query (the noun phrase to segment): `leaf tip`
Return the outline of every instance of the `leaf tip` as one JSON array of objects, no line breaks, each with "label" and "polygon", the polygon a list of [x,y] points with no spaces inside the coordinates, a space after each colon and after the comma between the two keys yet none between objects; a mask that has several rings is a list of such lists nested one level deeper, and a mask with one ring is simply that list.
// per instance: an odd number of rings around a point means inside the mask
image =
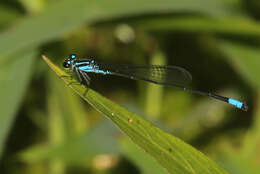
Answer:
[{"label": "leaf tip", "polygon": [[42,58],[46,61],[48,58],[44,55],[42,55]]},{"label": "leaf tip", "polygon": [[52,63],[47,56],[43,55],[42,56],[43,60],[51,67],[54,65]]}]

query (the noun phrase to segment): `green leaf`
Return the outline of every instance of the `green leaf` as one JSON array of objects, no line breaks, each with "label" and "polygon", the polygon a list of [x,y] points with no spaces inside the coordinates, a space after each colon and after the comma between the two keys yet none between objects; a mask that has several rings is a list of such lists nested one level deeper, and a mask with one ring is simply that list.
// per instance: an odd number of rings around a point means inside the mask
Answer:
[{"label": "green leaf", "polygon": [[153,174],[151,173],[158,174],[167,174],[168,172],[163,168],[153,159],[146,153],[139,148],[137,146],[127,139],[126,138],[122,138],[120,141],[121,146],[123,150],[123,154],[125,155],[127,159],[131,161],[140,169],[142,174]]},{"label": "green leaf", "polygon": [[142,20],[138,20],[134,21],[135,25],[147,30],[158,31],[169,31],[202,32],[200,33],[209,32],[214,33],[233,34],[238,35],[255,36],[260,37],[260,23],[251,19],[244,17],[243,18],[239,17],[211,18],[213,17],[193,17],[187,16],[189,17],[157,17],[150,19]]},{"label": "green leaf", "polygon": [[31,76],[33,63],[36,53],[31,51],[30,52],[19,55],[21,57],[18,59],[10,62],[4,66],[2,65],[0,69],[0,106],[0,158],[4,147],[6,140],[7,135],[11,127],[15,117],[16,111],[17,111],[23,97]]},{"label": "green leaf", "polygon": [[259,57],[260,53],[260,50],[258,46],[251,46],[244,43],[235,42],[235,41],[222,40],[218,40],[218,46],[223,53],[231,63],[234,67],[237,72],[247,81],[254,85],[254,86],[259,88],[260,86],[260,76],[259,78],[260,71],[259,66],[260,68],[260,61]]},{"label": "green leaf", "polygon": [[[161,112],[160,102],[161,104],[163,100],[163,86],[160,86],[155,84],[149,83],[147,86],[146,99],[145,114],[150,117],[149,118],[154,120],[158,119],[159,116]],[[165,64],[166,60],[165,56],[162,52],[158,51],[152,57],[150,64],[152,65],[154,64],[161,65]]]},{"label": "green leaf", "polygon": [[229,12],[227,9],[223,8],[223,4],[217,0],[197,0],[196,2],[193,0],[150,0],[148,4],[146,0],[133,0],[129,1],[115,0],[106,1],[108,0],[79,0],[75,1],[67,0],[61,0],[52,4],[39,15],[31,16],[26,18],[10,29],[0,35],[0,50],[1,62],[7,60],[7,56],[12,55],[16,52],[28,48],[36,47],[49,41],[59,38],[81,26],[106,20],[112,20],[116,18],[148,14],[162,14],[182,11],[203,13],[217,16]]},{"label": "green leaf", "polygon": [[202,174],[228,174],[223,168],[219,166],[213,161],[203,154],[181,140],[165,132],[144,119],[136,114],[127,110],[124,108],[114,103],[97,93],[91,89],[86,92],[85,86],[79,84],[75,84],[76,81],[77,80],[63,77],[68,75],[52,63],[47,57],[43,56],[43,58],[46,62],[56,73],[59,77],[63,79],[66,84],[70,84],[69,86],[78,94],[98,111],[102,113],[106,116],[118,126],[131,140],[149,154],[162,166],[167,169],[169,173],[176,174]]}]

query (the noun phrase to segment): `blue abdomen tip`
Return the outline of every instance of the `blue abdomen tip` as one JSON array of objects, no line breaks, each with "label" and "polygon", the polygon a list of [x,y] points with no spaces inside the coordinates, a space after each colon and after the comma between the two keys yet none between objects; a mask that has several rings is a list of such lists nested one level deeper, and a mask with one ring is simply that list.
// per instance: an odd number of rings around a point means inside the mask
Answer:
[{"label": "blue abdomen tip", "polygon": [[241,102],[237,100],[230,98],[228,99],[228,103],[235,106],[236,107],[245,111],[247,111],[248,107],[246,104],[246,103]]}]

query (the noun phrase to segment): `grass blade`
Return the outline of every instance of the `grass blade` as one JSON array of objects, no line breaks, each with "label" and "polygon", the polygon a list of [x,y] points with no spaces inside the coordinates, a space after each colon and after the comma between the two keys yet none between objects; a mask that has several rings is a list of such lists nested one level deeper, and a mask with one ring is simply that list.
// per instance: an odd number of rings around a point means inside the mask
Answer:
[{"label": "grass blade", "polygon": [[60,0],[47,8],[39,15],[27,17],[19,23],[19,25],[14,26],[10,29],[0,35],[0,57],[1,55],[0,63],[7,59],[8,56],[13,55],[13,53],[20,51],[26,48],[38,47],[39,45],[61,37],[82,25],[89,24],[106,20],[111,20],[124,17],[148,14],[161,14],[177,12],[181,11],[194,12],[216,16],[230,12],[224,8],[222,3],[216,0],[200,0],[196,1],[190,0],[150,0],[148,4],[146,0],[134,0],[130,1],[112,0],[109,1],[105,0],[95,1],[97,0],[79,0],[75,1],[65,0]]},{"label": "grass blade", "polygon": [[15,118],[16,111],[17,111],[28,84],[31,76],[33,63],[35,56],[35,52],[30,52],[23,55],[19,55],[20,57],[19,59],[15,60],[4,66],[1,66],[0,71],[0,79],[4,79],[0,81],[0,135],[0,157],[3,150],[6,140],[9,131]]}]

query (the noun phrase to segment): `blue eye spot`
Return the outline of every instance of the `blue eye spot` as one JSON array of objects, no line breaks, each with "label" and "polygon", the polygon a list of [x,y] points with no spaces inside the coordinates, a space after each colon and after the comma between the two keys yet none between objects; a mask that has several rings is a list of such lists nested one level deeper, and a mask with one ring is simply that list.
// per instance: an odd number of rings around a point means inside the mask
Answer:
[{"label": "blue eye spot", "polygon": [[71,54],[69,57],[72,59],[75,59],[76,57],[76,55],[75,54]]}]

